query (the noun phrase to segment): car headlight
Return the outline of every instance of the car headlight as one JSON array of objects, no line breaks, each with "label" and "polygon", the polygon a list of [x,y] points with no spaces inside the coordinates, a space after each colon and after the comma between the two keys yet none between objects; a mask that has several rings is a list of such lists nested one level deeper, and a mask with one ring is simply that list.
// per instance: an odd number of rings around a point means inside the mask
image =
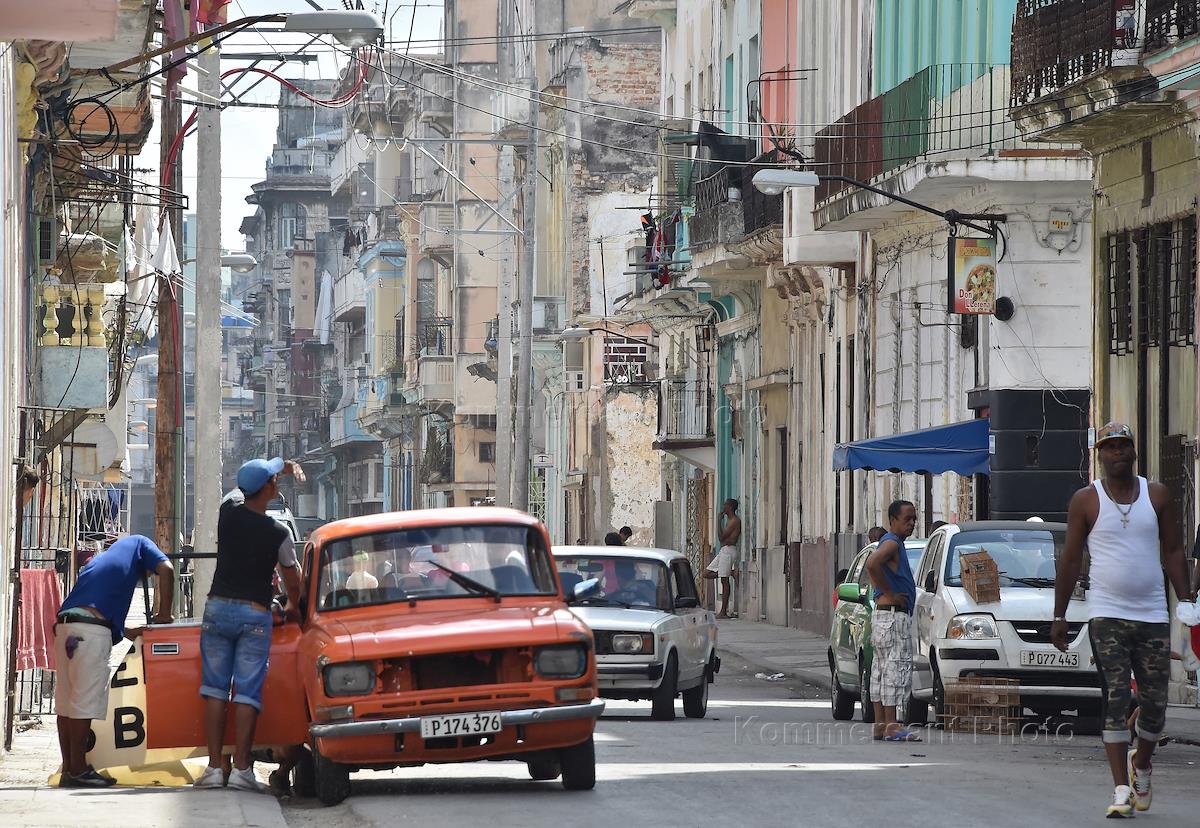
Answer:
[{"label": "car headlight", "polygon": [[536,671],[542,678],[570,679],[582,676],[587,668],[587,652],[583,646],[573,645],[557,645],[541,647],[535,652],[534,665]]},{"label": "car headlight", "polygon": [[323,673],[325,692],[328,697],[360,695],[370,692],[374,688],[376,678],[374,665],[364,662],[346,662],[348,663],[333,664],[326,666]]},{"label": "car headlight", "polygon": [[955,640],[973,640],[996,639],[998,635],[994,618],[987,614],[967,614],[956,616],[952,618],[947,629],[947,638]]},{"label": "car headlight", "polygon": [[654,636],[649,633],[614,633],[612,637],[612,652],[618,654],[652,654],[654,650]]}]

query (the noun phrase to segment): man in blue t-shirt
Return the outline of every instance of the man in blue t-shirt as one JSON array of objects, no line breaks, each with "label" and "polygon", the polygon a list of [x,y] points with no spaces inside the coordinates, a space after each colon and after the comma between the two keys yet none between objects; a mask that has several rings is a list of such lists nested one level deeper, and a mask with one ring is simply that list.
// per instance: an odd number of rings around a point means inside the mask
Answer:
[{"label": "man in blue t-shirt", "polygon": [[63,762],[60,787],[104,787],[113,784],[113,780],[102,776],[86,763],[86,750],[92,719],[104,719],[107,713],[109,682],[109,659],[112,647],[124,637],[135,638],[141,629],[125,629],[125,623],[135,587],[149,574],[160,576],[156,593],[158,610],[153,617],[153,624],[172,624],[173,569],[166,557],[150,539],[140,535],[130,535],[117,540],[106,550],[92,558],[80,571],[76,583],[59,610],[55,627],[55,651],[57,678],[55,698],[59,739]]},{"label": "man in blue t-shirt", "polygon": [[915,530],[916,508],[912,502],[897,499],[888,508],[889,531],[881,537],[877,547],[868,558],[866,568],[873,584],[875,605],[871,618],[872,663],[870,679],[870,701],[864,698],[862,704],[875,703],[875,735],[876,740],[913,742],[921,741],[920,737],[907,731],[898,723],[897,709],[907,704],[911,689],[913,661],[911,617],[916,599],[915,581],[905,551],[905,541]]}]

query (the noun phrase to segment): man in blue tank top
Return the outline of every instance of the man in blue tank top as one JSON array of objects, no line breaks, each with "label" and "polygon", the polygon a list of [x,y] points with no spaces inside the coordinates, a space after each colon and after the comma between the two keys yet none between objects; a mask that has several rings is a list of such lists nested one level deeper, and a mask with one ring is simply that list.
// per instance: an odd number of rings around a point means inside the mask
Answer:
[{"label": "man in blue tank top", "polygon": [[871,640],[873,651],[869,696],[875,707],[875,738],[885,741],[921,742],[920,737],[904,729],[897,721],[897,708],[907,704],[911,689],[913,660],[911,615],[916,601],[915,580],[905,553],[904,541],[915,531],[916,509],[912,502],[897,499],[888,508],[889,531],[880,539],[878,546],[865,563],[874,588],[875,607],[872,614]]}]

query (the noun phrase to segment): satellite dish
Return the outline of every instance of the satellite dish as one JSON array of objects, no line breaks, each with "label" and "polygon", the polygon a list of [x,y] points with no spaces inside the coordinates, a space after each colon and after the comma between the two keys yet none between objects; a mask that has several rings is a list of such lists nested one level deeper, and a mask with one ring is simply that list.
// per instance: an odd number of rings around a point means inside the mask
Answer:
[{"label": "satellite dish", "polygon": [[118,446],[116,437],[105,423],[94,421],[88,421],[77,427],[62,445],[64,466],[76,477],[94,477],[100,475],[113,464],[117,457]]}]

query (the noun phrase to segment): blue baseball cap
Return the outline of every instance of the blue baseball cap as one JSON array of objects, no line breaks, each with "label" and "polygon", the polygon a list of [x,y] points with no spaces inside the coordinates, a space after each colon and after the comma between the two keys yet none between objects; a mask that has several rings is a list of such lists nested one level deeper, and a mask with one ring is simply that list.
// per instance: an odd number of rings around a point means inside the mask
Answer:
[{"label": "blue baseball cap", "polygon": [[285,465],[283,458],[277,457],[272,459],[254,459],[243,464],[239,469],[237,476],[237,485],[245,495],[252,496],[258,492],[275,476],[281,473]]}]

